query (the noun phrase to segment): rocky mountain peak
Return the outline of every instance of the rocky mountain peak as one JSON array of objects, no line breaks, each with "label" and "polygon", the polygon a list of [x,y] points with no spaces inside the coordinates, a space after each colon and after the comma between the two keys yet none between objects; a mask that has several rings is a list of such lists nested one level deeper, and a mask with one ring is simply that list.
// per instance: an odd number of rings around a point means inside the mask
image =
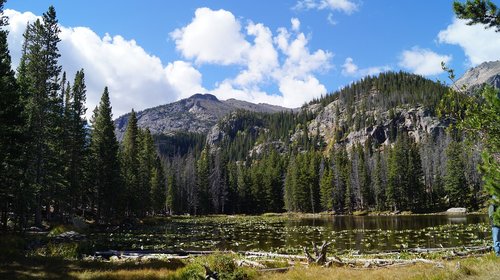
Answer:
[{"label": "rocky mountain peak", "polygon": [[460,88],[465,85],[469,88],[473,89],[482,85],[483,84],[487,84],[491,85],[496,88],[500,88],[500,60],[495,61],[485,62],[475,67],[468,70],[461,78],[456,81],[456,85]]},{"label": "rocky mountain peak", "polygon": [[[138,125],[142,128],[149,128],[152,134],[167,134],[180,131],[184,132],[207,133],[220,119],[229,114],[238,110],[243,110],[256,112],[271,113],[288,110],[288,108],[266,104],[256,104],[244,101],[232,99],[224,101],[219,100],[216,96],[209,94],[196,93],[190,97],[178,101],[137,112]],[[121,140],[127,126],[129,113],[120,117],[115,120],[115,132],[119,140]]]},{"label": "rocky mountain peak", "polygon": [[207,94],[197,93],[193,95],[190,97],[186,99],[189,100],[206,100],[215,101],[219,101],[216,96],[206,93]]}]

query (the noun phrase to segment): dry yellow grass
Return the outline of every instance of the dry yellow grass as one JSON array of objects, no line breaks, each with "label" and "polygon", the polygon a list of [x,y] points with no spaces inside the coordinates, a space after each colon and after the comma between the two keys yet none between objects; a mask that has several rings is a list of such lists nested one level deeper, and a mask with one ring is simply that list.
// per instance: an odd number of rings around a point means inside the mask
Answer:
[{"label": "dry yellow grass", "polygon": [[285,273],[262,274],[259,279],[266,280],[281,280],[285,279],[290,280],[321,280],[344,279],[368,280],[389,279],[401,280],[406,279],[431,279],[435,280],[474,279],[500,279],[500,259],[492,254],[478,258],[471,258],[444,262],[444,267],[440,268],[429,264],[419,264],[400,267],[359,269],[347,268],[329,268],[315,267],[305,268],[297,267]]},{"label": "dry yellow grass", "polygon": [[[343,267],[339,268],[306,267],[298,266],[285,273],[262,273],[258,275],[254,272],[248,271],[249,278],[236,278],[240,279],[277,280],[315,280],[348,279],[362,280],[393,279],[429,279],[438,280],[473,279],[500,279],[500,259],[491,254],[480,257],[474,257],[449,261],[443,261],[444,267],[440,268],[430,264],[421,264],[384,268],[367,268],[369,269]],[[8,265],[0,265],[0,279],[97,279],[101,280],[118,279],[196,279],[192,274],[187,274],[186,270],[189,266],[184,267],[181,263],[160,262],[142,263],[108,263],[72,261],[68,261],[46,258],[39,258],[24,263],[15,262]],[[195,275],[202,276],[203,268],[191,266],[191,268],[196,268]]]},{"label": "dry yellow grass", "polygon": [[127,270],[105,271],[85,271],[70,273],[71,276],[77,279],[87,280],[96,279],[116,280],[127,279],[131,280],[142,279],[171,279],[177,273],[171,270],[165,269],[135,269],[133,270]]}]

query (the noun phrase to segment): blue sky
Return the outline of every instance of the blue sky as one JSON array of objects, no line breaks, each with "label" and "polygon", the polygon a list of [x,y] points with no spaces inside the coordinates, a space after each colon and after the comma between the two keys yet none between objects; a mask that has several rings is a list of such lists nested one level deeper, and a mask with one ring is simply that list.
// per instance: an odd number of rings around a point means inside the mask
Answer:
[{"label": "blue sky", "polygon": [[55,5],[61,29],[61,64],[71,76],[80,68],[85,68],[87,87],[87,107],[92,109],[97,103],[104,87],[109,85],[115,117],[133,109],[139,110],[185,98],[197,92],[209,92],[222,99],[232,98],[296,107],[314,98],[335,90],[366,75],[389,70],[403,70],[446,81],[439,64],[443,60],[460,75],[467,69],[484,61],[500,59],[500,35],[492,30],[485,30],[479,26],[468,26],[453,17],[452,1],[388,0],[304,0],[270,1],[259,0],[179,1],[96,1],[92,0],[52,1],[39,0],[23,1],[10,0],[5,4],[5,12],[10,18],[9,46],[14,64],[18,63],[23,32],[27,21],[32,21],[46,11],[49,5]]}]

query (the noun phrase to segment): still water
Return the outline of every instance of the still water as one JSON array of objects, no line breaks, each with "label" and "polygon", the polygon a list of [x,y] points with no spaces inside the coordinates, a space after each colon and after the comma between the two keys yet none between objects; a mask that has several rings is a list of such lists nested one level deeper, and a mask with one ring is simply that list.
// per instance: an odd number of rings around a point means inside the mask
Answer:
[{"label": "still water", "polygon": [[487,215],[465,215],[461,216],[433,215],[423,215],[421,216],[334,216],[306,218],[279,216],[275,217],[235,216],[224,216],[195,218],[191,217],[173,218],[163,223],[110,233],[99,233],[90,235],[98,250],[106,250],[110,249],[121,250],[210,250],[263,251],[285,253],[300,253],[302,246],[310,246],[311,242],[320,243],[325,240],[333,243],[329,251],[343,253],[350,251],[358,251],[362,253],[398,250],[408,248],[426,248],[487,245],[491,236]]}]

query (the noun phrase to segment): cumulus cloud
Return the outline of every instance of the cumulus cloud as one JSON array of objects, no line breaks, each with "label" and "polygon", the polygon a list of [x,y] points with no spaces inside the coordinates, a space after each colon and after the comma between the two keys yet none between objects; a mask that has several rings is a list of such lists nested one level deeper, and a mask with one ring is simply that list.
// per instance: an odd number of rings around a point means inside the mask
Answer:
[{"label": "cumulus cloud", "polygon": [[388,66],[378,66],[365,68],[361,68],[361,69],[355,64],[353,59],[351,57],[347,57],[345,60],[344,64],[342,66],[342,74],[345,76],[361,77],[369,75],[375,75],[379,73],[391,70],[392,69]]},{"label": "cumulus cloud", "polygon": [[223,10],[219,10],[215,11],[208,8],[200,8],[195,11],[195,16],[190,24],[182,28],[174,30],[170,35],[174,39],[177,49],[186,59],[195,59],[197,63],[211,63],[227,65],[241,63],[243,62],[243,55],[250,46],[241,32],[241,25],[231,12]]},{"label": "cumulus cloud", "polygon": [[352,58],[351,57],[347,57],[349,58],[346,58],[345,62],[342,66],[342,73],[345,75],[356,75],[358,71],[358,66],[354,63]]},{"label": "cumulus cloud", "polygon": [[446,29],[439,32],[438,37],[439,42],[443,43],[459,45],[464,51],[471,65],[474,66],[486,61],[491,61],[500,59],[500,37],[498,33],[496,33],[494,28],[485,29],[483,25],[474,25],[470,26],[465,23],[468,21],[455,18],[451,24]]},{"label": "cumulus cloud", "polygon": [[[87,118],[91,115],[94,107],[98,104],[105,85],[109,87],[114,116],[118,116],[128,112],[133,108],[139,110],[173,101],[179,98],[204,90],[201,86],[201,75],[189,62],[176,61],[164,66],[159,58],[149,54],[133,40],[128,40],[120,36],[113,36],[107,35],[101,37],[87,27],[77,27],[73,28],[61,26],[59,50],[61,54],[60,63],[71,78],[77,70],[84,68],[86,74],[87,96]],[[8,43],[13,57],[13,67],[17,66],[21,54],[22,36],[28,21],[33,22],[37,17],[29,12],[22,13],[12,10],[5,10],[5,14],[9,17],[10,25],[7,27],[9,31]]]},{"label": "cumulus cloud", "polygon": [[[195,12],[195,16],[190,24],[171,33],[171,37],[176,43],[178,49],[184,57],[192,60],[196,63],[208,63],[221,66],[235,64],[242,66],[242,70],[233,78],[228,77],[209,92],[222,99],[233,98],[255,102],[262,102],[292,107],[297,107],[314,97],[326,94],[326,89],[313,74],[318,72],[327,71],[330,67],[329,61],[333,55],[329,51],[319,50],[311,52],[308,47],[308,38],[300,30],[300,20],[292,17],[290,28],[279,28],[275,36],[270,29],[261,23],[248,22],[244,29],[231,12],[223,10],[214,11],[207,8],[200,8]],[[208,50],[198,46],[204,46],[201,33],[205,37],[214,37],[216,42],[225,41],[230,43],[218,44],[212,44]],[[268,83],[277,83],[280,93],[266,93],[262,88]],[[216,28],[223,17],[224,22],[232,27],[223,32]],[[227,54],[228,45],[236,45],[237,52]],[[191,38],[191,44],[184,44],[185,38]],[[199,25],[202,20],[203,26]]]},{"label": "cumulus cloud", "polygon": [[402,52],[398,65],[409,70],[416,74],[423,75],[436,75],[444,72],[441,66],[441,62],[447,63],[452,60],[452,55],[441,55],[434,52],[428,49],[422,49],[418,47],[414,47],[410,50],[406,50]]},{"label": "cumulus cloud", "polygon": [[347,14],[351,14],[358,10],[358,5],[354,1],[350,0],[299,0],[294,8],[301,10],[312,10],[310,9],[322,10],[326,9],[334,11],[339,11],[343,12]]},{"label": "cumulus cloud", "polygon": [[[107,34],[101,37],[88,27],[61,27],[59,50],[61,54],[60,62],[71,80],[77,70],[84,68],[86,74],[87,96],[87,118],[91,115],[94,108],[98,103],[104,87],[109,87],[114,116],[117,117],[133,109],[140,110],[188,97],[197,92],[209,92],[222,99],[235,98],[258,103],[260,102],[291,107],[297,107],[315,97],[326,94],[326,88],[314,75],[328,71],[333,53],[320,49],[312,51],[308,48],[309,38],[300,31],[300,20],[292,17],[289,28],[280,28],[275,34],[264,24],[247,21],[243,26],[232,13],[224,10],[211,10],[207,8],[201,8],[196,11],[192,21],[185,26],[175,30],[170,34],[181,56],[186,59],[163,63],[158,57],[148,53],[135,41],[118,35],[114,36]],[[23,40],[22,35],[28,21],[33,22],[38,17],[30,12],[21,13],[11,9],[4,12],[10,19],[8,40],[15,68],[19,62]],[[238,73],[232,77],[228,77],[218,82],[212,88],[204,89],[202,73],[196,67],[201,64],[208,64],[223,68],[237,69]],[[276,85],[277,92],[266,92],[270,85]]]}]

